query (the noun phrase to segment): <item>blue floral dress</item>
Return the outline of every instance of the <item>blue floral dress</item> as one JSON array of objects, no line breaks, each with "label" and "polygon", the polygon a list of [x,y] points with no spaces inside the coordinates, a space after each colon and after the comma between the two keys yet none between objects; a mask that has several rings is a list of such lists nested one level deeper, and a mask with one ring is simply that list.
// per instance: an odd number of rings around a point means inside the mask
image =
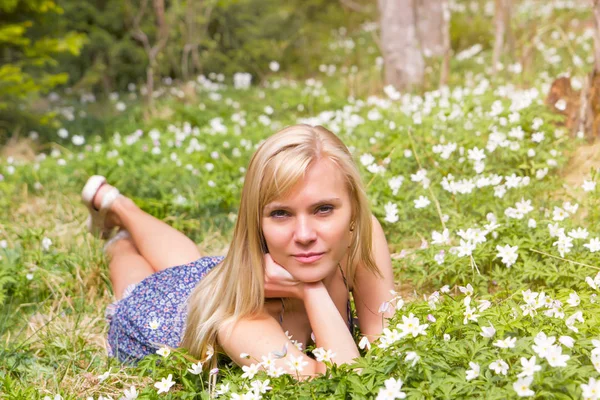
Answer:
[{"label": "blue floral dress", "polygon": [[[164,345],[175,348],[179,346],[184,332],[187,315],[187,301],[193,289],[204,276],[222,261],[224,257],[215,256],[201,258],[187,264],[171,267],[153,274],[136,284],[129,285],[123,294],[123,298],[109,305],[106,310],[106,317],[109,324],[108,341],[108,356],[116,357],[123,362],[136,362],[148,355],[155,353],[157,349]],[[349,328],[352,333],[354,326],[350,304],[350,299],[347,301],[347,323]],[[278,321],[283,324],[283,310]],[[342,270],[342,276],[347,287],[347,282]]]},{"label": "blue floral dress", "polygon": [[154,352],[163,345],[179,347],[185,327],[185,322],[187,315],[187,299],[196,285],[208,272],[222,261],[224,257],[204,257],[190,263],[169,268],[153,274],[140,282],[129,286],[125,291],[123,298],[107,306],[106,317],[109,323],[108,342],[108,350],[109,356],[115,357],[124,362],[130,361],[135,362]]}]

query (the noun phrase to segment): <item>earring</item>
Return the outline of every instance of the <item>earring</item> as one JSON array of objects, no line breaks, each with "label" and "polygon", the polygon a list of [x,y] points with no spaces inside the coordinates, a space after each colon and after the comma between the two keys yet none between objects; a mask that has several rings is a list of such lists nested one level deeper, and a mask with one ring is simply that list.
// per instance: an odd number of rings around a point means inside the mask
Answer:
[{"label": "earring", "polygon": [[355,222],[353,222],[355,221],[351,222],[350,229],[350,230],[352,233],[355,229]]}]

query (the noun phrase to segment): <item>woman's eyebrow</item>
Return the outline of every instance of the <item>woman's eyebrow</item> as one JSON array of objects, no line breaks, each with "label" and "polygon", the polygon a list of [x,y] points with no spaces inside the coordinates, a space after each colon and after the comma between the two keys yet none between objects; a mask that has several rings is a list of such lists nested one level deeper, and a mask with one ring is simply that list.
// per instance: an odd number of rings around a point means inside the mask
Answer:
[{"label": "woman's eyebrow", "polygon": [[[338,197],[334,197],[330,198],[322,199],[309,205],[308,208],[312,208],[316,206],[328,203],[338,203],[342,200]],[[289,207],[285,204],[283,203],[273,202],[266,205],[265,208],[266,211],[276,209],[288,209]]]}]

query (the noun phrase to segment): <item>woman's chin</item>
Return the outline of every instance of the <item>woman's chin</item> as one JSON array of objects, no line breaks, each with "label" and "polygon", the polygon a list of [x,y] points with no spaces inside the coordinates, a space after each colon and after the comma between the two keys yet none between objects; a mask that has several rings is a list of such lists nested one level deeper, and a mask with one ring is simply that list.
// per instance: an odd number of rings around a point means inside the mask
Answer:
[{"label": "woman's chin", "polygon": [[329,268],[331,269],[323,268],[314,268],[303,266],[301,266],[294,269],[294,271],[289,272],[298,280],[305,283],[313,283],[325,280],[328,276],[335,272],[335,268]]}]

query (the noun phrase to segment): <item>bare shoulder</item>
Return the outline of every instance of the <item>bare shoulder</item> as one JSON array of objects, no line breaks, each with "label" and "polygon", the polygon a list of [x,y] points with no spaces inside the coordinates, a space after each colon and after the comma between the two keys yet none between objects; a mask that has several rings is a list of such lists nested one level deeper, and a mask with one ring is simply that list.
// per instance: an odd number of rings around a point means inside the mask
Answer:
[{"label": "bare shoulder", "polygon": [[[304,372],[311,375],[315,373],[316,367],[315,363],[301,352],[291,343],[276,319],[265,310],[256,316],[243,318],[232,325],[222,327],[218,333],[218,341],[220,345],[227,354],[234,362],[240,366],[254,364],[259,362],[270,354],[281,353],[283,349],[295,357],[304,356],[305,361],[310,361],[304,370]],[[283,368],[284,371],[290,372],[290,369],[284,359],[279,359],[274,361],[274,365],[279,368]],[[243,353],[249,354],[250,358],[243,358],[239,356]]]}]

